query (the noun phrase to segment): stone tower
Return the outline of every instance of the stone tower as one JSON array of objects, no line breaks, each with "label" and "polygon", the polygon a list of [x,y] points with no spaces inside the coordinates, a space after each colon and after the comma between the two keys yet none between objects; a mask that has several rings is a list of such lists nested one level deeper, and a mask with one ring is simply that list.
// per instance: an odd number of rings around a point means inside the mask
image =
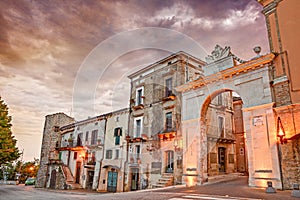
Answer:
[{"label": "stone tower", "polygon": [[60,140],[60,127],[74,122],[74,118],[70,117],[63,113],[55,113],[57,114],[48,115],[45,117],[45,121],[43,135],[41,150],[40,161],[40,167],[38,172],[37,177],[36,187],[46,187],[46,184],[48,180],[49,174],[48,169],[48,165],[51,160],[56,158],[58,153],[55,149],[57,147],[58,143]]}]

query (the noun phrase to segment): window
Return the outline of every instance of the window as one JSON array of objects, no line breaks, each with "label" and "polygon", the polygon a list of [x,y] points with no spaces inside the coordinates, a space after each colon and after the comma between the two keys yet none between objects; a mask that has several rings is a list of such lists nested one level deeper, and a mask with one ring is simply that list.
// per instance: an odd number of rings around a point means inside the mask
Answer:
[{"label": "window", "polygon": [[218,126],[219,136],[222,138],[224,138],[225,134],[224,127],[224,117],[219,116],[218,119]]},{"label": "window", "polygon": [[136,119],[135,122],[135,135],[133,136],[137,137],[141,137],[142,125],[142,119]]},{"label": "window", "polygon": [[144,104],[143,103],[143,94],[144,96],[143,91],[143,87],[139,88],[136,90],[136,105]]},{"label": "window", "polygon": [[223,105],[222,93],[221,95],[220,93],[217,97],[217,105]]},{"label": "window", "polygon": [[83,133],[79,133],[77,137],[77,146],[82,146],[82,143]]},{"label": "window", "polygon": [[98,130],[93,130],[92,132],[91,145],[96,145],[97,144]]},{"label": "window", "polygon": [[168,112],[167,114],[166,112],[166,116],[165,127],[167,132],[173,131],[172,130],[172,112]]},{"label": "window", "polygon": [[115,152],[115,159],[119,159],[119,149],[116,149]]},{"label": "window", "polygon": [[136,145],[135,148],[136,158],[140,158],[140,145]]},{"label": "window", "polygon": [[112,150],[106,150],[106,159],[112,159]]},{"label": "window", "polygon": [[115,141],[115,145],[119,145],[120,143],[120,138],[122,135],[122,128],[118,127],[120,128],[115,128],[114,133]]},{"label": "window", "polygon": [[172,93],[172,78],[168,78],[167,80],[166,78],[165,96],[167,97],[171,95]]},{"label": "window", "polygon": [[88,130],[85,134],[85,138],[86,144],[89,140],[89,134]]},{"label": "window", "polygon": [[74,157],[73,157],[75,161],[77,158],[77,152],[74,152]]},{"label": "window", "polygon": [[244,148],[240,148],[240,155],[244,155]]},{"label": "window", "polygon": [[96,162],[96,159],[95,152],[92,152],[91,157],[91,162],[94,163]]}]

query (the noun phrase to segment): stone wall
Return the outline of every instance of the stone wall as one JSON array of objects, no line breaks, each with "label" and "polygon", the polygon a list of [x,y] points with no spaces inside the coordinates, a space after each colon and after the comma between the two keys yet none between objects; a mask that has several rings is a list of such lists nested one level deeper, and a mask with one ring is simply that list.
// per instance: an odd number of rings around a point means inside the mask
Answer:
[{"label": "stone wall", "polygon": [[290,94],[289,89],[289,84],[286,78],[286,77],[284,78],[278,78],[274,80],[273,86],[273,90],[275,98],[275,104],[277,107],[290,104],[291,102]]},{"label": "stone wall", "polygon": [[292,189],[292,183],[300,183],[300,138],[300,105],[293,104],[293,105],[286,106],[277,108],[275,108],[277,115],[281,120],[285,134],[286,134],[285,138],[287,139],[286,143],[279,144],[281,152],[282,157],[282,161],[281,163],[282,167],[283,185],[284,189]]},{"label": "stone wall", "polygon": [[46,187],[46,183],[48,182],[49,174],[48,164],[50,160],[50,159],[54,159],[57,157],[58,159],[58,153],[55,149],[55,148],[57,144],[60,140],[60,134],[59,127],[69,124],[75,121],[74,120],[74,119],[68,116],[63,113],[55,113],[57,114],[47,115],[46,117],[44,127],[42,143],[40,159],[40,167],[37,176],[36,187]]}]

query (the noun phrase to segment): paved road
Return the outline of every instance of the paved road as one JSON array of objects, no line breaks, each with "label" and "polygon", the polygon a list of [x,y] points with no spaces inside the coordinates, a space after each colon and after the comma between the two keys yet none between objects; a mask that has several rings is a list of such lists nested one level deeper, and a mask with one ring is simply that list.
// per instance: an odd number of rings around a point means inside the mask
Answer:
[{"label": "paved road", "polygon": [[68,199],[85,200],[125,200],[247,200],[268,199],[273,200],[300,199],[298,198],[292,198],[290,195],[291,191],[279,191],[275,194],[267,194],[261,189],[250,188],[246,186],[246,177],[239,177],[237,179],[227,182],[187,188],[186,187],[170,188],[162,190],[153,190],[122,193],[84,193],[80,191],[62,190],[64,191],[54,190],[40,189],[29,186],[20,185],[16,186],[12,185],[0,185],[0,200],[38,200],[42,199],[51,200],[70,200]]},{"label": "paved road", "polygon": [[265,189],[261,188],[256,188],[248,187],[247,183],[248,177],[244,176],[240,177],[237,177],[232,180],[211,184],[201,186],[189,187],[190,188],[184,187],[172,189],[167,189],[163,191],[167,192],[171,192],[186,193],[196,194],[219,195],[224,196],[244,198],[248,198],[272,200],[296,199],[300,200],[299,198],[297,198],[291,197],[291,191],[289,190],[281,191],[277,191],[277,193],[269,194],[265,193]]}]

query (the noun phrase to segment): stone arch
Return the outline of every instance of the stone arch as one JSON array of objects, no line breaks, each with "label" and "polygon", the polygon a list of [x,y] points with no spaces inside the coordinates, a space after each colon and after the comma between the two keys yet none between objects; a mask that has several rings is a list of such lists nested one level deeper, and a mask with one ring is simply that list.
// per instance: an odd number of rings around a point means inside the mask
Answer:
[{"label": "stone arch", "polygon": [[182,93],[182,120],[181,125],[185,147],[183,165],[183,181],[189,185],[202,184],[207,181],[207,139],[205,135],[206,131],[204,120],[206,109],[210,101],[219,93],[226,91],[234,91],[238,93],[242,99],[243,103],[243,111],[248,157],[249,185],[252,186],[266,187],[268,181],[273,181],[274,187],[281,189],[281,182],[278,157],[271,155],[277,155],[278,150],[276,146],[276,124],[274,117],[272,91],[270,84],[269,68],[272,64],[273,54],[262,56],[250,61],[239,64],[228,65],[229,62],[235,63],[230,56],[204,66],[204,73],[203,77],[195,81],[189,82],[181,86],[177,87],[177,90]]}]

